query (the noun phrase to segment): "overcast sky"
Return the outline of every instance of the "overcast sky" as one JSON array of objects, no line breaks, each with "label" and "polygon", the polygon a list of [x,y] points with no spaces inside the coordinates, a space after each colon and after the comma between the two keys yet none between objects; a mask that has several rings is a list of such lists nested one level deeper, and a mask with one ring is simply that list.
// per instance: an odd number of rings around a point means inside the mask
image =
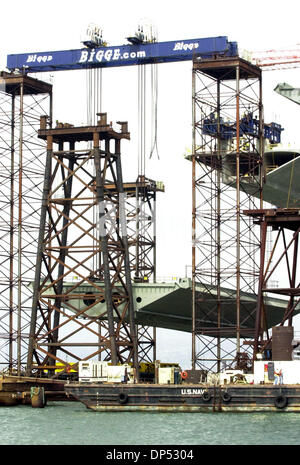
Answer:
[{"label": "overcast sky", "polygon": [[[47,3],[38,1],[22,1],[6,2],[2,5],[0,21],[0,41],[1,45],[0,68],[5,70],[7,54],[44,51],[64,50],[81,48],[80,40],[88,24],[92,22],[103,28],[103,37],[111,45],[121,45],[127,42],[125,38],[134,31],[142,18],[148,18],[158,30],[158,41],[167,41],[227,35],[230,41],[237,41],[240,50],[245,49],[251,51],[292,47],[299,42],[299,2],[290,0],[285,1],[253,0],[249,2],[234,1],[152,0],[114,0],[110,2],[90,0],[86,2],[55,0]],[[158,239],[157,276],[184,276],[186,265],[191,265],[191,166],[183,157],[187,147],[192,147],[192,117],[191,62],[159,65],[158,110],[158,145],[159,161],[156,156],[146,162],[146,176],[165,182],[166,192],[158,195],[157,213],[158,217]],[[124,141],[122,149],[123,158],[124,180],[135,180],[137,172],[137,67],[128,67],[103,70],[103,111],[107,112],[109,121],[128,120],[132,141]],[[283,142],[300,144],[299,125],[299,107],[276,94],[273,90],[277,83],[284,82],[300,87],[300,68],[291,70],[263,72],[263,91],[265,114],[265,122],[277,121],[284,127]],[[86,123],[86,94],[85,71],[55,72],[53,76],[54,92],[54,118],[76,124]],[[162,358],[167,352],[167,345],[161,349]],[[181,345],[186,352],[185,342]]]}]

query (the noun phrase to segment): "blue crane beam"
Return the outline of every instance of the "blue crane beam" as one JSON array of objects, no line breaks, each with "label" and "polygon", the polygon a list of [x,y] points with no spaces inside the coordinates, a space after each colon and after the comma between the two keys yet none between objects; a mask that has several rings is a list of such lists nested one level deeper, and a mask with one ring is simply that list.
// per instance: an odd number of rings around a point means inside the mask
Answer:
[{"label": "blue crane beam", "polygon": [[16,69],[26,73],[44,72],[64,70],[68,70],[125,66],[133,65],[157,63],[163,63],[192,60],[196,56],[203,58],[210,58],[215,55],[222,56],[236,56],[238,51],[236,42],[229,42],[226,36],[215,37],[176,41],[132,44],[117,46],[92,48],[85,48],[74,50],[61,51],[39,52],[19,54],[11,54],[7,56],[7,68],[12,71]]}]

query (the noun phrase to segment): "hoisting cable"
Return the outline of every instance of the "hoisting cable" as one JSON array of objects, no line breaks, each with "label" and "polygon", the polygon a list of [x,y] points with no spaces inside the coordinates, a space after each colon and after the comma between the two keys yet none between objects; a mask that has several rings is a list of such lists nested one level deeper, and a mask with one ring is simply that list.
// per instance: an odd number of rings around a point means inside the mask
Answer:
[{"label": "hoisting cable", "polygon": [[157,132],[158,114],[157,109],[158,111],[158,65],[155,63],[151,65],[151,93],[152,113],[151,136],[151,147],[150,154],[149,158],[151,159],[156,148],[157,158],[160,159],[158,151],[157,140]]},{"label": "hoisting cable", "polygon": [[145,65],[139,65],[138,68],[138,176],[145,176],[145,162],[146,142],[145,138],[146,126],[146,81]]},{"label": "hoisting cable", "polygon": [[96,125],[97,113],[101,113],[102,103],[102,68],[97,68],[95,69],[86,69],[86,84],[87,106],[87,125]]},{"label": "hoisting cable", "polygon": [[143,84],[142,93],[143,93],[142,104],[143,125],[143,166],[142,175],[145,176],[146,166],[146,68],[144,64],[143,66],[143,81],[142,86]]},{"label": "hoisting cable", "polygon": [[[92,126],[97,124],[97,113],[100,113],[102,108],[102,68],[96,68],[94,69],[86,69],[86,87],[87,109],[87,125]],[[92,259],[93,265],[94,270],[100,268],[100,263],[95,263],[95,261],[99,260],[99,254],[94,254]],[[98,216],[98,206],[94,205],[92,210],[93,214],[93,223],[96,224]],[[99,237],[93,237],[93,246],[94,250],[96,250]],[[88,145],[88,149],[91,150],[93,146],[93,142],[89,140]],[[93,165],[93,176],[96,176],[94,163]],[[91,164],[91,161],[87,162]]]},{"label": "hoisting cable", "polygon": [[[138,182],[145,182],[146,158],[146,65],[139,65],[138,68]],[[137,186],[136,205],[137,216],[136,225],[136,234],[137,236],[136,253],[137,266],[136,271],[136,276],[140,276],[140,270],[144,268],[143,258],[144,258],[142,251],[141,244],[145,228],[145,207],[143,199],[143,186]]]}]

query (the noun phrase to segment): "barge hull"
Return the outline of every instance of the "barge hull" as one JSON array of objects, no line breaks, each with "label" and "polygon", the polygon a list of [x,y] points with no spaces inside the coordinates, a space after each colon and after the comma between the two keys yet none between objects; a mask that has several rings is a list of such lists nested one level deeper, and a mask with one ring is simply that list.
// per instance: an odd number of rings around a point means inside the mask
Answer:
[{"label": "barge hull", "polygon": [[131,385],[88,383],[65,384],[65,391],[68,396],[85,404],[88,409],[100,412],[134,412],[139,411],[146,412],[271,412],[300,412],[300,385],[236,385],[220,386],[178,385],[147,385],[137,384]]}]

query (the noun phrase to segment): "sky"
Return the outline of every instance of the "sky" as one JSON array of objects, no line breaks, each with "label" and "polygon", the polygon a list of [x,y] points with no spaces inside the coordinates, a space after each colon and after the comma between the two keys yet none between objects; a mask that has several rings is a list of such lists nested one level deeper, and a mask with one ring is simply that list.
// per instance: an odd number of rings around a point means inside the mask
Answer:
[{"label": "sky", "polygon": [[[39,1],[14,1],[13,11],[7,1],[2,8],[0,19],[0,69],[5,70],[7,54],[16,53],[76,49],[81,47],[80,40],[89,23],[95,23],[103,29],[103,36],[110,46],[126,44],[126,37],[134,31],[141,20],[146,18],[157,28],[159,41],[179,40],[227,35],[229,41],[237,41],[240,50],[256,51],[292,47],[299,43],[299,21],[300,5],[298,1],[254,0],[247,3],[233,0],[208,2],[200,0],[173,0],[129,1],[113,0],[109,2],[90,0],[86,2],[53,0],[46,4]],[[158,194],[157,205],[157,276],[162,277],[184,276],[187,269],[190,274],[191,254],[191,166],[184,158],[184,153],[192,144],[192,64],[188,62],[159,65],[158,73],[158,153],[146,162],[146,176],[165,183],[165,193]],[[103,71],[103,93],[102,110],[107,112],[109,121],[128,120],[131,141],[124,141],[122,148],[124,180],[136,179],[137,165],[137,70],[134,66],[125,68],[108,69]],[[287,82],[295,87],[300,87],[300,68],[291,70],[263,72],[263,94],[265,122],[277,121],[284,127],[283,142],[297,144],[300,148],[299,117],[299,107],[276,94],[273,89],[280,82]],[[75,124],[83,124],[86,120],[86,87],[84,71],[55,72],[52,77],[54,88],[54,119]],[[190,356],[190,335],[169,334],[167,339],[162,336],[159,346],[161,358],[188,363]],[[150,116],[147,112],[148,128],[150,132]]]}]

